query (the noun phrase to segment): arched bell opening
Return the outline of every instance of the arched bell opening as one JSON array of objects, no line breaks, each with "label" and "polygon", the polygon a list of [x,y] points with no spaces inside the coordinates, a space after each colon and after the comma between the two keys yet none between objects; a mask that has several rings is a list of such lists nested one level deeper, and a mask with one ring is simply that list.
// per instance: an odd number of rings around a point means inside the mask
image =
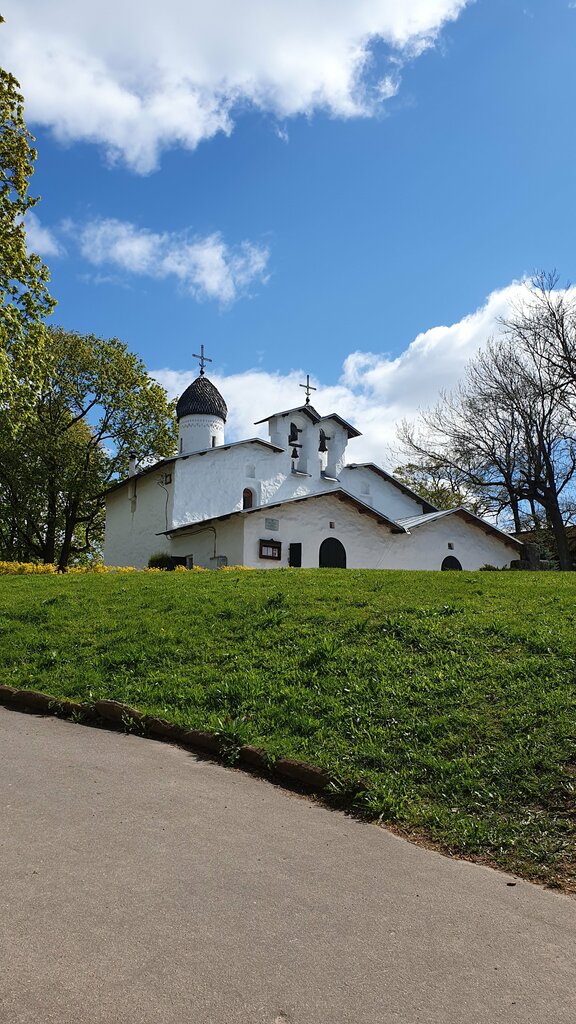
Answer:
[{"label": "arched bell opening", "polygon": [[320,546],[319,555],[319,567],[336,568],[346,568],[347,562],[346,555],[346,551],[342,543],[336,538],[331,537],[324,540]]}]

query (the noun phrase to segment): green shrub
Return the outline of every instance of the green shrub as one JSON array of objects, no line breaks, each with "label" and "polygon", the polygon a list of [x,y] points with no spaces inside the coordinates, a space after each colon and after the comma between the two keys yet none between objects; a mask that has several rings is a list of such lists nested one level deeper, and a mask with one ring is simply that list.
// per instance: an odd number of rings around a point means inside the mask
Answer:
[{"label": "green shrub", "polygon": [[148,567],[170,571],[174,570],[175,566],[171,555],[166,552],[156,552],[150,556],[148,563]]}]

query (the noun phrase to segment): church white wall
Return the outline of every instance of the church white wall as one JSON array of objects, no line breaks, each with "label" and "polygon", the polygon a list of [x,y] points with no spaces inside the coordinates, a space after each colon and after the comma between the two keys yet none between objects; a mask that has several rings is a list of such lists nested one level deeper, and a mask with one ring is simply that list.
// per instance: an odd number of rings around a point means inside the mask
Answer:
[{"label": "church white wall", "polygon": [[340,474],[341,486],[367,504],[394,520],[422,514],[423,508],[421,504],[381,477],[376,473],[366,468],[351,469],[344,467]]},{"label": "church white wall", "polygon": [[[302,567],[318,567],[320,545],[327,537],[336,537],[346,548],[348,568],[380,568],[422,570],[440,570],[443,559],[449,555],[455,556],[466,570],[476,570],[486,563],[502,568],[509,565],[511,560],[518,557],[514,549],[494,536],[485,534],[481,528],[473,526],[455,516],[415,529],[410,535],[392,533],[390,529],[334,498],[299,503],[283,508],[250,514],[244,517],[244,564],[260,568],[288,566],[289,543],[302,542]],[[282,561],[259,559],[259,541],[272,539],[282,541]],[[277,531],[266,530],[264,521],[267,517],[277,518],[279,527]],[[330,526],[331,520],[335,525],[334,530]]]},{"label": "church white wall", "polygon": [[179,423],[179,433],[178,452],[187,453],[201,451],[208,448],[224,445],[224,421],[218,417],[193,414],[180,418]]},{"label": "church white wall", "polygon": [[319,457],[315,458],[310,475],[302,476],[291,473],[290,450],[279,453],[267,450],[258,445],[243,445],[225,450],[209,451],[203,454],[177,460],[175,468],[175,487],[172,525],[175,527],[240,510],[244,488],[250,487],[254,494],[254,507],[309,494],[333,490],[337,485],[322,478]]},{"label": "church white wall", "polygon": [[[334,537],[342,542],[347,552],[347,565],[351,568],[372,568],[385,557],[393,535],[387,527],[378,525],[375,520],[357,512],[350,506],[334,497],[297,503],[280,508],[260,511],[244,516],[244,565],[265,569],[288,566],[289,543],[302,543],[302,567],[318,567],[320,545],[325,538]],[[279,540],[282,544],[282,556],[280,561],[259,558],[259,540]],[[265,518],[275,518],[278,522],[278,530],[266,529]],[[334,528],[330,528],[330,522],[334,522]]]},{"label": "church white wall", "polygon": [[[156,535],[168,527],[171,519],[174,483],[174,463],[160,470],[131,480],[124,486],[108,495],[106,507],[106,525],[104,551],[104,563],[108,565],[146,567],[150,556],[159,551],[168,550],[166,539]],[[172,483],[164,483],[167,473],[172,474]]]},{"label": "church white wall", "polygon": [[244,529],[242,517],[237,517],[232,520],[210,524],[210,527],[204,527],[173,539],[168,543],[167,548],[172,555],[183,557],[192,556],[194,565],[210,569],[217,568],[213,555],[227,557],[227,565],[244,565]]},{"label": "church white wall", "polygon": [[[452,555],[459,560],[464,570],[477,570],[487,563],[502,568],[509,565],[510,561],[519,557],[515,549],[491,534],[487,534],[479,527],[472,526],[462,519],[454,515],[414,529],[409,537],[402,535],[393,535],[391,544],[384,562],[378,567],[433,570],[439,570],[445,557]],[[453,545],[453,550],[448,547],[449,543]]]}]

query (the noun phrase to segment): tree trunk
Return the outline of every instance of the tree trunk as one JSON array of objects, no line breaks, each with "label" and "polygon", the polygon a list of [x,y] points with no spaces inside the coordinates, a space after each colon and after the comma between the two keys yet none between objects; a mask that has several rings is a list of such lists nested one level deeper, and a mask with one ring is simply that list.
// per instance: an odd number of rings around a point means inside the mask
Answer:
[{"label": "tree trunk", "polygon": [[58,570],[64,573],[67,569],[70,558],[73,538],[76,525],[77,510],[77,506],[73,505],[66,513],[64,534],[58,564]]},{"label": "tree trunk", "polygon": [[546,511],[546,515],[554,536],[559,565],[559,569],[563,571],[573,571],[573,563],[568,544],[566,529],[559,505],[557,494],[549,491],[543,503]]}]

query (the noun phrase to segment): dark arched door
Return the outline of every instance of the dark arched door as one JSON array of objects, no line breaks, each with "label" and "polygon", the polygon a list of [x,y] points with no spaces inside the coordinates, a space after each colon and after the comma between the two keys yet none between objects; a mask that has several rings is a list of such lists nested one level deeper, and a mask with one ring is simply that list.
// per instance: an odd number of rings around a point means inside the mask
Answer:
[{"label": "dark arched door", "polygon": [[441,568],[442,571],[453,570],[462,570],[462,566],[459,560],[455,556],[450,555],[445,558],[442,563]]},{"label": "dark arched door", "polygon": [[346,552],[342,543],[335,538],[330,537],[324,540],[320,546],[319,557],[319,567],[346,568]]}]

